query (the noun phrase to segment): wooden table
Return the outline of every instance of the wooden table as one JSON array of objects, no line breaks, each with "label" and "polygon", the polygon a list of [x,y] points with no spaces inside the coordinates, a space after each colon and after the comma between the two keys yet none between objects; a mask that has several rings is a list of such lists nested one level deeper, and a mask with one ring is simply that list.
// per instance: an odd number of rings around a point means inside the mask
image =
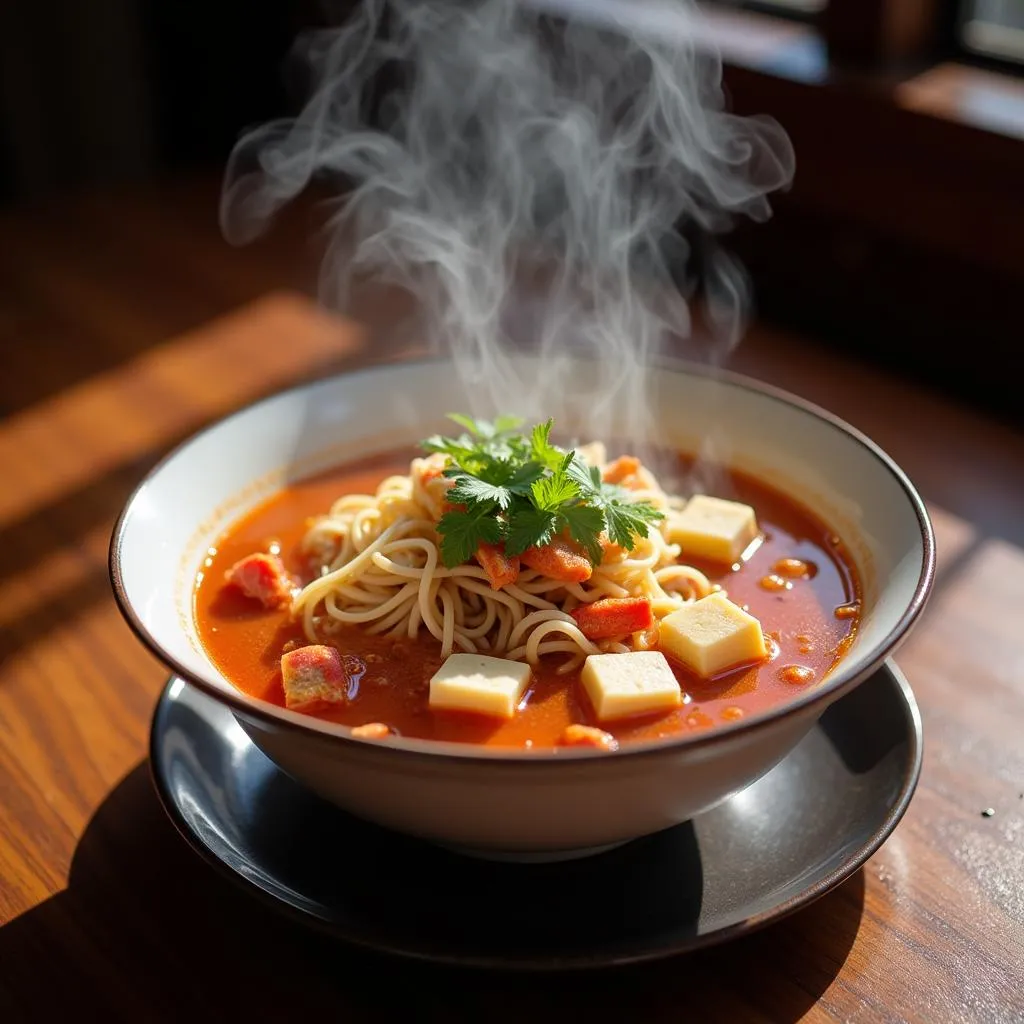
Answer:
[{"label": "wooden table", "polygon": [[[69,208],[77,235],[41,213],[0,220],[0,402],[6,413],[0,432],[0,1021],[103,1020],[584,1020],[1024,1022],[1024,474],[1024,435],[812,343],[757,328],[743,342],[729,365],[789,388],[836,411],[877,440],[905,467],[930,504],[938,536],[939,568],[933,600],[897,659],[914,686],[925,721],[925,762],[919,789],[897,831],[855,876],[808,908],[751,936],[686,957],[595,974],[530,978],[433,968],[361,953],[313,934],[248,898],[201,862],[167,822],[150,785],[145,758],[151,710],[168,673],[135,640],[112,603],[105,557],[112,522],[135,482],[172,443],[225,410],[291,381],[383,356],[359,346],[364,333],[319,311],[299,292],[268,290],[275,276],[266,254],[233,256],[216,248],[202,206],[189,207],[207,241],[191,240],[187,219],[130,196],[117,201],[136,213],[104,234],[111,209],[92,199]],[[165,228],[176,260],[194,244],[200,264],[190,280],[155,281],[155,249],[137,250],[144,211]],[[182,319],[201,324],[193,330],[160,332]]]}]

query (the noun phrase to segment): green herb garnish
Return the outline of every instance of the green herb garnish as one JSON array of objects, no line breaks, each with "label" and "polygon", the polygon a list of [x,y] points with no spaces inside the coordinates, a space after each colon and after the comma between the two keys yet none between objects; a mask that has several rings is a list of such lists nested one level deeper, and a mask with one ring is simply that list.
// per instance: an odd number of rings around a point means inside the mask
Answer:
[{"label": "green herb garnish", "polygon": [[601,534],[623,549],[632,550],[638,539],[648,536],[648,526],[665,518],[651,503],[632,501],[629,490],[602,482],[599,469],[586,465],[574,451],[567,451],[549,441],[553,420],[534,426],[528,434],[521,433],[522,419],[503,415],[492,422],[448,414],[466,432],[456,438],[436,435],[421,443],[424,450],[446,454],[449,462],[443,473],[454,481],[446,500],[460,507],[446,512],[439,521],[442,562],[450,568],[468,561],[481,543],[503,543],[508,556],[520,555],[530,547],[542,547],[564,532],[583,549],[594,566],[602,560]]}]

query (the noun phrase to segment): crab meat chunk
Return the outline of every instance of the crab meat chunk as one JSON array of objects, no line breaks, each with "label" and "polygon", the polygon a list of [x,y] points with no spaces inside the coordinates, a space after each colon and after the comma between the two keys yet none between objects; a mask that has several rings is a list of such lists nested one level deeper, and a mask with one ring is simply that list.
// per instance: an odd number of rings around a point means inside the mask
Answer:
[{"label": "crab meat chunk", "polygon": [[290,603],[296,583],[287,572],[283,563],[277,555],[266,553],[255,553],[238,560],[225,574],[226,585],[238,587],[247,597],[256,599],[267,609],[279,608]]},{"label": "crab meat chunk", "polygon": [[614,751],[618,749],[618,741],[609,733],[597,728],[580,724],[571,724],[564,729],[559,739],[559,744],[563,746],[576,747],[588,747],[608,751]]},{"label": "crab meat chunk", "polygon": [[286,707],[292,710],[307,711],[348,701],[348,676],[342,656],[337,649],[326,645],[308,645],[291,651],[283,655],[280,662]]}]

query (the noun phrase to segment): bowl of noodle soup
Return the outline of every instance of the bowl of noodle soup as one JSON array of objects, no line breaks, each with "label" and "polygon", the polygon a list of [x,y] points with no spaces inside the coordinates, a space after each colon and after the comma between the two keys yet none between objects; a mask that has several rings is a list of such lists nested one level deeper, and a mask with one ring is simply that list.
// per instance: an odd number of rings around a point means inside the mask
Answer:
[{"label": "bowl of noodle soup", "polygon": [[[454,492],[451,458],[421,442],[452,427],[447,414],[470,406],[458,376],[444,359],[372,368],[307,384],[266,398],[215,423],[181,445],[148,474],[126,504],[112,536],[110,572],[119,607],[138,636],[175,675],[229,706],[247,736],[284,771],[344,810],[394,830],[486,856],[540,859],[577,856],[677,825],[736,793],[766,773],[799,742],[829,705],[869,676],[906,636],[926,603],[934,571],[934,540],[924,504],[903,471],[869,439],[829,413],[794,396],[737,375],[678,363],[651,366],[645,383],[655,439],[631,437],[632,418],[608,416],[601,438],[571,404],[550,413],[574,463],[629,500],[609,499],[599,543],[582,579],[550,569],[540,543],[519,550],[508,533],[500,543],[516,565],[482,558],[491,525],[468,538],[438,529],[445,512],[473,514],[473,497],[492,495],[471,480]],[[658,654],[658,628],[716,600],[760,617],[767,652],[758,667],[705,680],[675,669],[685,700],[602,727],[606,745],[563,741],[586,713],[579,679],[592,659]],[[680,516],[695,491],[748,501],[764,516],[757,540],[736,564],[717,571],[685,554]],[[447,713],[425,704],[428,683],[459,655],[521,666],[529,680],[506,717]],[[221,581],[261,543],[263,558],[284,559],[292,585],[273,610],[249,610],[244,593],[224,593]],[[310,676],[299,658],[326,649],[354,696],[362,678],[362,696],[310,709]],[[775,607],[811,608],[812,574],[822,631],[772,622]],[[639,515],[629,502],[654,509],[628,549],[619,543]],[[809,674],[788,686],[780,674],[785,661],[799,658]],[[600,370],[582,361],[572,369],[582,395]],[[822,530],[812,561],[800,511]],[[292,654],[297,685],[282,689],[280,668]],[[612,627],[593,613],[607,606],[627,616]],[[630,619],[639,593],[645,603],[645,624]],[[569,509],[565,537],[585,535]],[[501,522],[510,516],[494,499],[487,506]],[[643,458],[624,463],[616,451],[641,452]]]}]

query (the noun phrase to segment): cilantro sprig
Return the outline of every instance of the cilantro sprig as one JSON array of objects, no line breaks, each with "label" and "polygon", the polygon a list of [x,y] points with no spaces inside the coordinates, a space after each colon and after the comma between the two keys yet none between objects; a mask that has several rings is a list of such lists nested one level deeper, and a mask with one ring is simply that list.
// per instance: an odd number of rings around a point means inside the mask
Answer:
[{"label": "cilantro sprig", "polygon": [[584,550],[595,566],[602,558],[601,535],[627,550],[632,550],[639,539],[647,536],[649,526],[665,518],[650,502],[635,501],[627,489],[602,482],[599,468],[587,466],[576,452],[564,450],[550,441],[553,419],[522,432],[522,419],[506,415],[491,421],[473,419],[461,414],[449,414],[449,418],[465,431],[457,437],[434,435],[421,444],[426,451],[441,453],[448,458],[443,474],[453,481],[446,498],[452,507],[439,520],[442,562],[450,568],[468,561],[481,543],[502,544],[510,557],[551,543],[554,538],[565,533]]}]

